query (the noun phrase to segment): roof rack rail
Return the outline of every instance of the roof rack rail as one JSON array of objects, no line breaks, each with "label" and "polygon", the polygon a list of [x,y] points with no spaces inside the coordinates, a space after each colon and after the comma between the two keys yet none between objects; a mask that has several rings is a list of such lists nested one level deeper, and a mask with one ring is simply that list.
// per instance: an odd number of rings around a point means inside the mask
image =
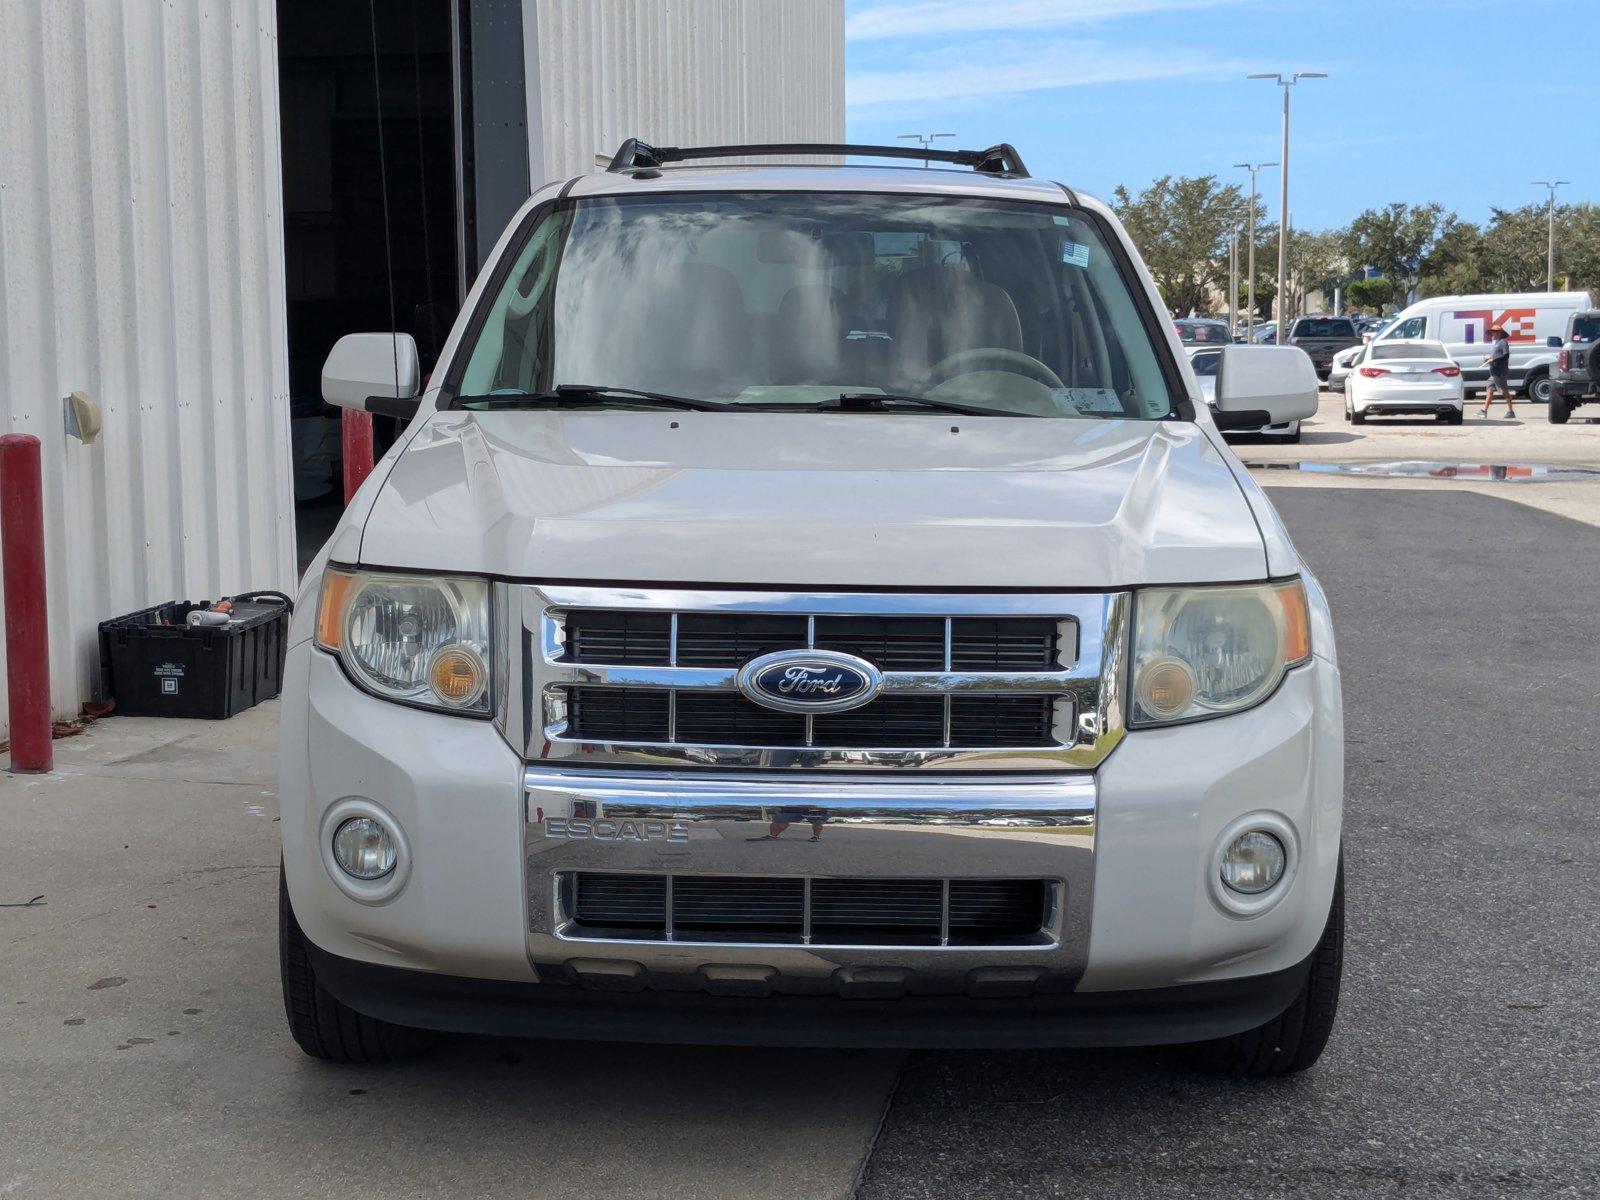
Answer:
[{"label": "roof rack rail", "polygon": [[1010,143],[1001,143],[982,150],[947,150],[902,146],[808,143],[785,143],[694,147],[654,147],[636,138],[630,138],[623,142],[607,169],[610,173],[640,168],[656,168],[668,163],[713,158],[769,156],[841,156],[852,155],[909,159],[969,166],[981,173],[1027,178],[1029,174],[1018,152]]}]

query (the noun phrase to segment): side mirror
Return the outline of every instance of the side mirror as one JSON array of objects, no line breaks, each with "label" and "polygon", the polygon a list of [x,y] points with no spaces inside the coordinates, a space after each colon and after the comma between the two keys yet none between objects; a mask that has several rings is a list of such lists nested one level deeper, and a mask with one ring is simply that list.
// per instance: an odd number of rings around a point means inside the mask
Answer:
[{"label": "side mirror", "polygon": [[328,403],[347,408],[407,419],[417,411],[420,375],[416,342],[411,335],[403,333],[355,333],[341,337],[328,356],[322,372],[322,394]]},{"label": "side mirror", "polygon": [[1561,337],[1552,335],[1548,337],[1546,342],[1547,348],[1556,349],[1561,349],[1565,345]]},{"label": "side mirror", "polygon": [[1309,418],[1318,412],[1319,380],[1309,355],[1295,346],[1252,346],[1229,346],[1222,348],[1215,391],[1214,419],[1219,428],[1256,428]]}]

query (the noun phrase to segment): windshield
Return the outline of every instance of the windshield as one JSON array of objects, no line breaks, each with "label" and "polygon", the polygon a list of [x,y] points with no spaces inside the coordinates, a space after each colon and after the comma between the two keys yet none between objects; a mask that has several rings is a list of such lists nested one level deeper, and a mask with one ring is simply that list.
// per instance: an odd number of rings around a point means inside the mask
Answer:
[{"label": "windshield", "polygon": [[1435,342],[1401,342],[1372,346],[1370,356],[1373,361],[1401,359],[1448,359],[1448,355],[1443,345]]},{"label": "windshield", "polygon": [[[1140,307],[1092,219],[1066,207],[904,195],[702,194],[585,199],[548,214],[529,236],[460,360],[466,364],[451,387],[457,405],[492,396],[547,396],[559,389],[619,388],[738,406],[808,409],[867,393],[935,400],[1030,416],[1157,419],[1172,412],[1171,392]],[[606,397],[590,392],[583,402],[603,405]]]},{"label": "windshield", "polygon": [[1232,341],[1225,325],[1218,324],[1180,321],[1175,324],[1181,342],[1186,345],[1217,345],[1226,344]]},{"label": "windshield", "polygon": [[1356,337],[1351,320],[1339,318],[1309,318],[1298,321],[1293,328],[1292,336],[1297,338],[1308,337]]}]

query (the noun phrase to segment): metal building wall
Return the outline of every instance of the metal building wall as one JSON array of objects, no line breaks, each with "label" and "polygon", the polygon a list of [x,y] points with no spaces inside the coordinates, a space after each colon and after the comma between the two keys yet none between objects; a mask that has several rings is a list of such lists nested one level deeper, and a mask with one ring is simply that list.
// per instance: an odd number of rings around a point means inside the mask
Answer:
[{"label": "metal building wall", "polygon": [[[284,293],[275,6],[267,0],[0,0],[0,363],[0,431],[33,433],[43,441],[53,697],[58,716],[72,716],[93,688],[98,621],[168,599],[212,597],[252,588],[290,589],[294,568]],[[104,429],[93,446],[63,435],[62,396],[87,389],[103,408]]]},{"label": "metal building wall", "polygon": [[680,0],[525,0],[533,185],[594,169],[596,153],[611,154],[625,137],[635,136],[660,145],[844,140],[844,0]]}]

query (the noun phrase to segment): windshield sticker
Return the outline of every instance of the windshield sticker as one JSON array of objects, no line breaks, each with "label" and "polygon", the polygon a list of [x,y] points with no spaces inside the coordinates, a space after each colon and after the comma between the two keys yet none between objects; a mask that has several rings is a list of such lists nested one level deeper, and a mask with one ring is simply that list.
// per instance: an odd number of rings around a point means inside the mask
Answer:
[{"label": "windshield sticker", "polygon": [[1062,255],[1062,260],[1065,264],[1081,268],[1088,268],[1090,261],[1090,246],[1068,241],[1063,244]]},{"label": "windshield sticker", "polygon": [[1124,415],[1124,408],[1116,392],[1109,389],[1081,388],[1052,388],[1051,393],[1059,401],[1064,401],[1069,404],[1080,414],[1101,414]]}]

